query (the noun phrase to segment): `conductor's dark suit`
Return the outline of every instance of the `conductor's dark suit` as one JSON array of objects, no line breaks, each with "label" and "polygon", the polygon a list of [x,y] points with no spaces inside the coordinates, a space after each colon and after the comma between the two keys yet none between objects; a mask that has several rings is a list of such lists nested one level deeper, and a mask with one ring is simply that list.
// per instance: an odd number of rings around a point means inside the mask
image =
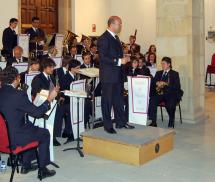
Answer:
[{"label": "conductor's dark suit", "polygon": [[[170,70],[165,77],[164,71],[158,71],[155,76],[152,80],[151,87],[150,95],[149,112],[149,118],[155,123],[157,119],[157,107],[159,103],[164,102],[165,102],[167,111],[169,116],[169,125],[171,128],[174,124],[175,117],[175,113],[177,102],[179,102],[180,101],[182,96],[183,96],[183,92],[181,89],[179,74],[179,73],[173,70]],[[163,95],[159,95],[156,90],[156,82],[159,82],[157,81],[162,81],[170,83],[163,89]]]},{"label": "conductor's dark suit", "polygon": [[[30,34],[30,40],[33,40],[37,37],[44,39],[45,42],[45,34],[43,30],[39,28],[35,31],[33,28],[28,28],[30,29],[27,29],[25,33],[28,34]],[[29,51],[35,50],[36,48],[36,44],[34,43],[30,43],[29,46]],[[37,48],[39,50],[43,50],[43,46],[42,45],[38,45]]]},{"label": "conductor's dark suit", "polygon": [[2,54],[5,54],[7,58],[8,57],[12,57],[13,54],[12,53],[13,48],[16,46],[17,46],[17,35],[14,29],[13,31],[9,26],[8,28],[6,28],[3,32],[2,40],[3,46]]},{"label": "conductor's dark suit", "polygon": [[[45,101],[41,106],[37,107],[30,102],[26,93],[22,91],[20,91],[9,85],[3,86],[0,90],[0,110],[4,115],[7,121],[9,131],[10,141],[13,149],[17,146],[23,146],[34,141],[39,141],[39,157],[40,167],[44,167],[50,163],[49,151],[50,137],[49,131],[45,129],[34,126],[30,121],[25,121],[25,113],[33,117],[38,118],[42,117],[50,108],[48,101]],[[31,150],[23,155],[23,162],[25,167],[29,167],[31,160],[30,156]]]},{"label": "conductor's dark suit", "polygon": [[117,36],[115,37],[111,35],[107,30],[98,40],[98,47],[100,62],[100,78],[102,90],[102,98],[101,102],[103,119],[104,123],[104,128],[109,129],[113,128],[112,122],[111,119],[111,112],[112,106],[113,106],[115,118],[119,127],[122,127],[127,123],[124,110],[123,91],[123,80],[124,82],[123,75],[122,66],[118,66],[119,59],[124,57],[123,56],[123,51],[120,40]]}]

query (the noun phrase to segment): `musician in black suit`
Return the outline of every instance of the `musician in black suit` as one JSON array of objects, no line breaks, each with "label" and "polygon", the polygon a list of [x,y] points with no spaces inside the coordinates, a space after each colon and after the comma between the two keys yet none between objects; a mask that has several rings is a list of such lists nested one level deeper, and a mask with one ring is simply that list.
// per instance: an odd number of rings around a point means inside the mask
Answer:
[{"label": "musician in black suit", "polygon": [[[62,130],[62,121],[64,117],[65,119],[65,126],[62,137],[68,138],[67,139],[66,143],[64,144],[74,141],[74,139],[71,122],[70,107],[70,97],[63,95],[64,101],[61,106],[61,112],[59,112],[58,117],[58,127],[56,127],[56,133],[60,134]],[[62,81],[62,85],[60,89],[61,91],[70,90],[70,87],[71,83],[77,80],[77,74],[80,68],[80,62],[76,60],[73,60],[73,61],[69,63],[68,72],[64,76]]]},{"label": "musician in black suit", "polygon": [[152,77],[150,70],[146,65],[145,63],[145,59],[146,58],[143,57],[139,58],[138,62],[139,62],[138,66],[142,73],[141,75],[148,76]]},{"label": "musician in black suit", "polygon": [[132,54],[139,53],[140,53],[141,47],[140,45],[136,44],[136,36],[132,35],[130,35],[129,40],[129,44],[128,45]]},{"label": "musician in black suit", "polygon": [[153,121],[152,122],[150,126],[158,127],[156,122],[157,118],[157,107],[161,102],[165,102],[167,112],[169,116],[169,122],[168,127],[174,127],[175,115],[176,106],[177,104],[181,99],[183,95],[183,91],[181,89],[179,74],[179,73],[173,70],[172,69],[172,65],[171,58],[167,57],[164,57],[161,62],[162,68],[163,70],[157,72],[155,76],[152,80],[151,84],[150,99],[148,115],[149,115],[149,119]]},{"label": "musician in black suit", "polygon": [[[41,106],[37,107],[29,101],[26,93],[17,89],[20,83],[20,77],[16,68],[12,67],[8,67],[0,75],[3,86],[0,90],[0,112],[5,116],[8,126],[11,146],[14,150],[18,146],[24,146],[32,142],[37,141],[39,142],[39,165],[40,171],[38,175],[42,178],[49,177],[55,175],[56,171],[50,171],[46,166],[50,164],[50,154],[49,150],[50,140],[50,132],[46,129],[35,126],[29,121],[26,119],[25,115],[27,114],[33,117],[38,118],[42,117],[50,108],[50,103],[57,95],[57,90],[53,89],[49,94],[47,99]],[[37,166],[33,166],[31,163],[35,156],[32,158],[35,153],[34,149],[28,151],[23,154],[21,174],[26,174],[29,172],[37,169]]]},{"label": "musician in black suit", "polygon": [[[35,76],[33,80],[31,85],[32,89],[31,93],[33,101],[37,94],[38,92],[39,94],[41,90],[52,90],[55,86],[59,86],[60,85],[56,85],[56,80],[54,74],[53,76],[54,68],[56,65],[54,61],[50,58],[46,58],[42,60],[41,65],[41,71],[42,71],[39,75]],[[57,140],[55,132],[54,133],[53,145],[55,146],[59,146],[61,145],[59,141]],[[61,112],[59,105],[57,105],[56,112],[55,118],[57,114],[59,112]],[[54,132],[55,130],[55,126],[58,124],[54,123]],[[59,122],[56,120],[56,118],[54,122]],[[62,100],[58,101],[61,102],[61,101]],[[61,99],[60,97],[59,99]]]},{"label": "musician in black suit", "polygon": [[93,44],[92,43],[90,47],[91,57],[91,61],[94,67],[99,68],[99,58],[98,54],[97,45]]},{"label": "musician in black suit", "polygon": [[8,58],[7,61],[7,65],[5,66],[12,66],[13,63],[19,63],[28,62],[28,58],[23,56],[23,51],[22,47],[18,46],[16,46],[13,50],[13,57]]},{"label": "musician in black suit", "polygon": [[54,75],[53,77],[54,68],[56,65],[54,61],[52,59],[48,58],[43,60],[42,60],[41,64],[41,68],[42,72],[39,75],[35,76],[33,80],[32,81],[32,89],[31,94],[33,98],[35,98],[37,94],[38,92],[39,94],[41,90],[50,90],[56,86],[56,81]]},{"label": "musician in black suit", "polygon": [[[90,115],[92,115],[92,102],[90,98],[85,98],[84,107],[84,120],[85,128],[87,128],[87,124],[90,129],[89,118],[90,120]],[[83,51],[82,55],[83,63],[80,67],[80,69],[88,68],[92,68],[93,67],[91,59],[91,53],[88,51]],[[88,77],[84,75],[80,75],[80,80],[82,79],[86,79],[86,88],[87,92],[91,92],[93,88],[93,81]]]},{"label": "musician in black suit", "polygon": [[62,86],[62,82],[64,78],[64,77],[67,73],[68,72],[69,64],[72,60],[72,57],[70,56],[64,56],[62,59],[62,67],[58,68],[54,70],[54,76],[56,76],[59,80],[59,84],[60,88]]},{"label": "musician in black suit", "polygon": [[117,34],[121,31],[122,23],[121,19],[116,16],[111,16],[108,21],[108,29],[100,37],[98,41],[98,48],[100,60],[100,78],[102,93],[102,99],[101,103],[103,120],[104,124],[104,128],[106,132],[112,134],[116,133],[112,123],[111,116],[111,110],[113,105],[115,119],[117,120],[116,128],[125,128],[130,129],[134,127],[127,124],[124,108],[123,92],[124,82],[123,75],[122,66],[128,62],[128,58],[123,58],[123,51],[121,43]]},{"label": "musician in black suit", "polygon": [[[32,20],[32,27],[28,29],[27,29],[25,33],[30,35],[30,40],[29,49],[30,53],[31,51],[35,51],[37,47],[38,52],[43,50],[43,47],[45,43],[46,39],[44,31],[40,28],[39,27],[40,23],[40,19],[37,17],[33,17]],[[39,39],[37,46],[36,47],[36,42],[33,41],[37,39]]]},{"label": "musician in black suit", "polygon": [[15,30],[17,26],[18,22],[18,19],[14,18],[11,18],[9,24],[10,24],[8,28],[4,29],[2,39],[3,47],[2,51],[2,55],[6,57],[7,58],[11,57],[13,56],[12,51],[17,44],[17,35]]},{"label": "musician in black suit", "polygon": [[29,59],[28,69],[25,71],[21,73],[20,74],[21,81],[20,82],[21,84],[25,84],[25,78],[26,74],[28,74],[32,72],[39,72],[40,64],[39,65],[39,60],[37,59],[31,59],[30,61]]},{"label": "musician in black suit", "polygon": [[[74,140],[74,138],[71,132],[71,126],[70,111],[68,108],[67,103],[65,103],[65,99],[62,94],[61,95],[58,106],[56,112],[54,126],[54,136],[56,137],[60,137],[67,138],[67,142],[66,143],[70,142]],[[63,82],[64,84],[67,78],[64,77],[67,75],[70,63],[72,62],[72,58],[69,56],[64,56],[62,62],[62,67],[55,70],[54,73],[55,78],[59,80],[58,81],[60,88],[61,91],[65,91],[63,89]],[[65,127],[64,131],[61,136],[62,129],[63,119],[64,117],[65,121]]]},{"label": "musician in black suit", "polygon": [[74,59],[76,59],[77,53],[77,49],[76,45],[73,45],[70,50],[70,53],[68,55],[72,57]]}]

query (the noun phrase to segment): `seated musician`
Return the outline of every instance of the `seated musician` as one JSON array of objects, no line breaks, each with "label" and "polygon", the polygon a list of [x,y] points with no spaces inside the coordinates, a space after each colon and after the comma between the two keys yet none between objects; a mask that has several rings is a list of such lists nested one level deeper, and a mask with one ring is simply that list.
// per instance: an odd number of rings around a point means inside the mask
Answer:
[{"label": "seated musician", "polygon": [[25,33],[30,35],[29,51],[32,52],[36,50],[37,48],[37,51],[43,51],[43,49],[46,39],[44,31],[39,27],[40,25],[40,21],[39,17],[32,17],[32,27],[28,29],[27,29]]},{"label": "seated musician", "polygon": [[69,56],[70,56],[74,59],[76,59],[77,53],[77,47],[76,46],[72,46],[70,50]]},{"label": "seated musician", "polygon": [[[41,62],[41,72],[39,75],[35,76],[33,80],[32,81],[31,87],[32,87],[31,93],[32,97],[32,100],[34,100],[37,94],[38,92],[39,94],[41,90],[52,90],[56,85],[56,80],[53,74],[55,66],[56,66],[55,62],[52,59],[48,58],[44,58]],[[56,146],[62,145],[58,142],[58,141],[54,133],[53,145]],[[57,106],[56,110],[58,110],[58,107],[60,106]],[[56,125],[55,123],[54,126]],[[55,132],[55,127],[54,130]],[[56,112],[57,114],[57,111]]]},{"label": "seated musician", "polygon": [[[56,172],[53,170],[49,170],[46,166],[50,164],[50,154],[49,150],[50,140],[50,132],[46,129],[35,126],[29,121],[25,117],[26,114],[33,117],[38,118],[42,117],[50,108],[50,102],[52,102],[57,95],[58,89],[54,88],[49,94],[48,98],[42,105],[38,107],[33,104],[29,101],[26,93],[22,91],[17,89],[20,83],[20,77],[16,68],[12,67],[7,67],[1,72],[0,77],[3,86],[0,90],[0,111],[6,119],[9,129],[10,140],[12,148],[14,149],[18,146],[24,146],[32,142],[37,141],[39,142],[39,146],[38,150],[39,154],[39,166],[40,170],[38,174],[38,178],[40,179],[53,176]],[[22,162],[21,174],[26,174],[39,168],[31,163],[35,158],[35,149],[24,152],[22,158]]]},{"label": "seated musician", "polygon": [[137,44],[136,43],[136,36],[132,35],[130,35],[129,40],[129,44],[128,44],[130,48],[130,50],[132,54],[135,53],[139,53],[141,49],[141,46]]},{"label": "seated musician", "polygon": [[28,68],[25,72],[20,73],[20,74],[21,82],[20,80],[21,84],[25,84],[25,75],[33,72],[39,72],[40,67],[39,60],[37,59],[31,59],[30,61],[29,59]]},{"label": "seated musician", "polygon": [[148,56],[148,58],[146,62],[146,66],[150,67],[154,67],[155,69],[156,65],[156,54],[154,53],[149,53]]},{"label": "seated musician", "polygon": [[15,30],[18,24],[18,19],[14,18],[11,18],[9,23],[9,27],[5,29],[4,29],[2,37],[3,48],[1,53],[2,53],[3,56],[7,58],[6,59],[13,56],[13,52],[12,52],[15,46],[17,46],[17,35]]},{"label": "seated musician", "polygon": [[80,44],[77,45],[77,50],[78,54],[82,54],[82,52],[90,51],[91,39],[88,37],[84,35],[82,35],[82,39],[80,43]]},{"label": "seated musician", "polygon": [[181,89],[179,74],[179,73],[173,70],[172,67],[172,63],[171,58],[167,57],[163,57],[162,61],[161,62],[162,70],[157,72],[155,76],[152,80],[151,85],[150,97],[148,114],[149,116],[149,120],[152,120],[152,123],[149,125],[152,126],[157,127],[157,109],[158,105],[162,102],[165,102],[166,109],[169,116],[169,122],[168,127],[172,128],[173,126],[174,128],[175,116],[175,112],[177,103],[180,101],[183,95],[183,91]]},{"label": "seated musician", "polygon": [[150,69],[146,66],[145,59],[146,58],[142,57],[138,59],[140,60],[139,61],[138,68],[141,69],[142,75],[146,76],[150,76],[151,77]]},{"label": "seated musician", "polygon": [[[84,116],[85,128],[87,127],[87,123],[89,128],[90,124],[89,123],[90,115],[92,115],[92,104],[91,99],[87,98],[85,99],[84,110]],[[86,68],[90,68],[93,67],[91,60],[91,53],[88,51],[84,51],[82,54],[83,64],[79,67],[82,69]],[[92,82],[91,78],[88,77],[83,75],[80,75],[80,79],[86,79],[86,90],[87,92],[91,92],[92,90]]]},{"label": "seated musician", "polygon": [[148,50],[145,54],[144,56],[146,61],[148,61],[149,55],[150,53],[154,53],[156,56],[156,47],[153,43],[152,46],[151,44]]},{"label": "seated musician", "polygon": [[28,62],[28,58],[23,56],[23,51],[22,47],[18,46],[16,46],[13,50],[13,57],[8,58],[7,61],[7,66],[12,66],[13,63],[19,63]]},{"label": "seated musician", "polygon": [[99,68],[99,57],[97,47],[97,45],[93,44],[92,43],[90,47],[91,57],[92,65],[95,67]]}]

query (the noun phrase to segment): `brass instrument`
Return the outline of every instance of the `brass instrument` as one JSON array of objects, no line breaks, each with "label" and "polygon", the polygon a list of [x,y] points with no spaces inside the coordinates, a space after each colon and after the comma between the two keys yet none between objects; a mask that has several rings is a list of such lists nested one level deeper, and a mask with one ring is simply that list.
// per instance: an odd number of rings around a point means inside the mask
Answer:
[{"label": "brass instrument", "polygon": [[64,54],[68,54],[69,52],[69,48],[71,45],[74,38],[79,37],[77,35],[72,32],[68,30],[67,29],[66,34],[63,41],[63,52]]},{"label": "brass instrument", "polygon": [[166,82],[162,81],[162,83],[163,84],[159,84],[161,83],[159,80],[156,84],[156,91],[158,95],[164,95],[164,88],[167,86],[169,86],[169,78],[168,76],[168,81]]}]

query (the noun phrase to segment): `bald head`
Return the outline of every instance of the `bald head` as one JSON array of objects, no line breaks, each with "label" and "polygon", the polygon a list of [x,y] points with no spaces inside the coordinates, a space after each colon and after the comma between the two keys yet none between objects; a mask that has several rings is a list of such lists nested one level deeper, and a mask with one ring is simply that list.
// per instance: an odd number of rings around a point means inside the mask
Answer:
[{"label": "bald head", "polygon": [[117,34],[121,32],[122,25],[122,21],[120,17],[116,16],[111,16],[108,20],[108,29],[109,29],[113,32]]}]

